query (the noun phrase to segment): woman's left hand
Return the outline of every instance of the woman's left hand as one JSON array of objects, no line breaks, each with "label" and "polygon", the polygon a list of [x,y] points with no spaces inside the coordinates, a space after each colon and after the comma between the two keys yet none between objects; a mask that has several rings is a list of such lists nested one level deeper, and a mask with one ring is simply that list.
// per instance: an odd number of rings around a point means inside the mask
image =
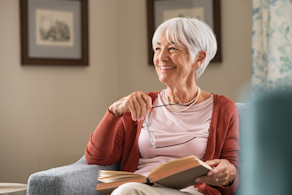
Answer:
[{"label": "woman's left hand", "polygon": [[208,172],[207,176],[204,176],[196,178],[196,182],[210,184],[208,185],[219,186],[226,186],[230,184],[234,179],[236,176],[237,172],[235,166],[225,159],[213,159],[205,162],[210,166],[214,168],[212,171]]}]

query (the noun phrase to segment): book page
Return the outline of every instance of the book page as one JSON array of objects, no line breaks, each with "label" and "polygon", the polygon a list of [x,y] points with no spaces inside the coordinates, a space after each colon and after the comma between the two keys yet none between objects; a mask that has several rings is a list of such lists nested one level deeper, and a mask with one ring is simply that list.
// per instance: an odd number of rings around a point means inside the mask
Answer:
[{"label": "book page", "polygon": [[139,175],[132,172],[120,171],[102,170],[99,170],[99,177],[113,177],[119,175]]},{"label": "book page", "polygon": [[126,180],[134,179],[145,178],[144,176],[130,172],[120,171],[114,171],[100,170],[98,180],[105,183],[113,182],[117,181]]},{"label": "book page", "polygon": [[107,194],[111,193],[114,189],[123,184],[129,182],[135,182],[144,183],[146,182],[146,178],[143,176],[139,177],[141,178],[134,178],[118,181],[107,183],[101,183],[97,184],[96,189],[97,191],[102,193]]}]

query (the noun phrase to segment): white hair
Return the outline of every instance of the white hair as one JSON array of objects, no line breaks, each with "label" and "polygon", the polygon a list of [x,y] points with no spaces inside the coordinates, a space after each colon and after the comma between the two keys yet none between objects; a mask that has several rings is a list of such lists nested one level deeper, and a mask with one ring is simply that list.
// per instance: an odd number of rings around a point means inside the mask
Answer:
[{"label": "white hair", "polygon": [[201,66],[197,68],[195,75],[195,79],[198,79],[202,74],[209,63],[214,57],[217,51],[217,42],[214,34],[211,28],[205,23],[197,19],[193,18],[183,18],[180,17],[176,18],[170,19],[166,21],[159,25],[154,34],[152,41],[153,50],[155,51],[155,46],[164,32],[166,35],[167,39],[170,43],[170,39],[180,46],[180,42],[186,46],[191,57],[189,60],[194,61],[197,54],[202,50],[206,52],[206,58],[204,62]]}]

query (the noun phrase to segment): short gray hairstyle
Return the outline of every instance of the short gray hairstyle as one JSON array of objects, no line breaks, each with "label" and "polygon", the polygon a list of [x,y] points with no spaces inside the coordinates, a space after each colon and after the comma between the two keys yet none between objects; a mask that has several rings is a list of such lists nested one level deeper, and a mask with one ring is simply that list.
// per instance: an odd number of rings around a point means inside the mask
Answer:
[{"label": "short gray hairstyle", "polygon": [[205,23],[197,19],[193,18],[185,18],[179,17],[177,18],[173,18],[166,21],[159,25],[154,34],[152,41],[153,50],[155,51],[155,46],[163,33],[166,33],[167,41],[168,39],[169,43],[171,38],[175,43],[180,44],[180,42],[186,46],[190,54],[191,58],[190,60],[194,61],[197,54],[201,51],[206,51],[206,58],[204,62],[201,66],[197,68],[195,75],[195,79],[198,79],[202,74],[209,63],[214,57],[217,51],[217,42],[214,34],[211,28]]}]

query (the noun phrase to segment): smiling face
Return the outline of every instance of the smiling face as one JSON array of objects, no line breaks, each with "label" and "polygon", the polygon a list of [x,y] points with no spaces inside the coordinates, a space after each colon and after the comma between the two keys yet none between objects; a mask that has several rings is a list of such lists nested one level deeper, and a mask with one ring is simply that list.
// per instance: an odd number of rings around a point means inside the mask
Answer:
[{"label": "smiling face", "polygon": [[200,65],[196,62],[197,56],[194,61],[190,61],[191,57],[187,49],[184,45],[180,43],[181,46],[171,40],[168,40],[164,32],[158,41],[155,46],[155,52],[153,60],[160,81],[168,86],[177,86],[177,87],[191,84],[196,81],[194,79],[196,68]]}]

